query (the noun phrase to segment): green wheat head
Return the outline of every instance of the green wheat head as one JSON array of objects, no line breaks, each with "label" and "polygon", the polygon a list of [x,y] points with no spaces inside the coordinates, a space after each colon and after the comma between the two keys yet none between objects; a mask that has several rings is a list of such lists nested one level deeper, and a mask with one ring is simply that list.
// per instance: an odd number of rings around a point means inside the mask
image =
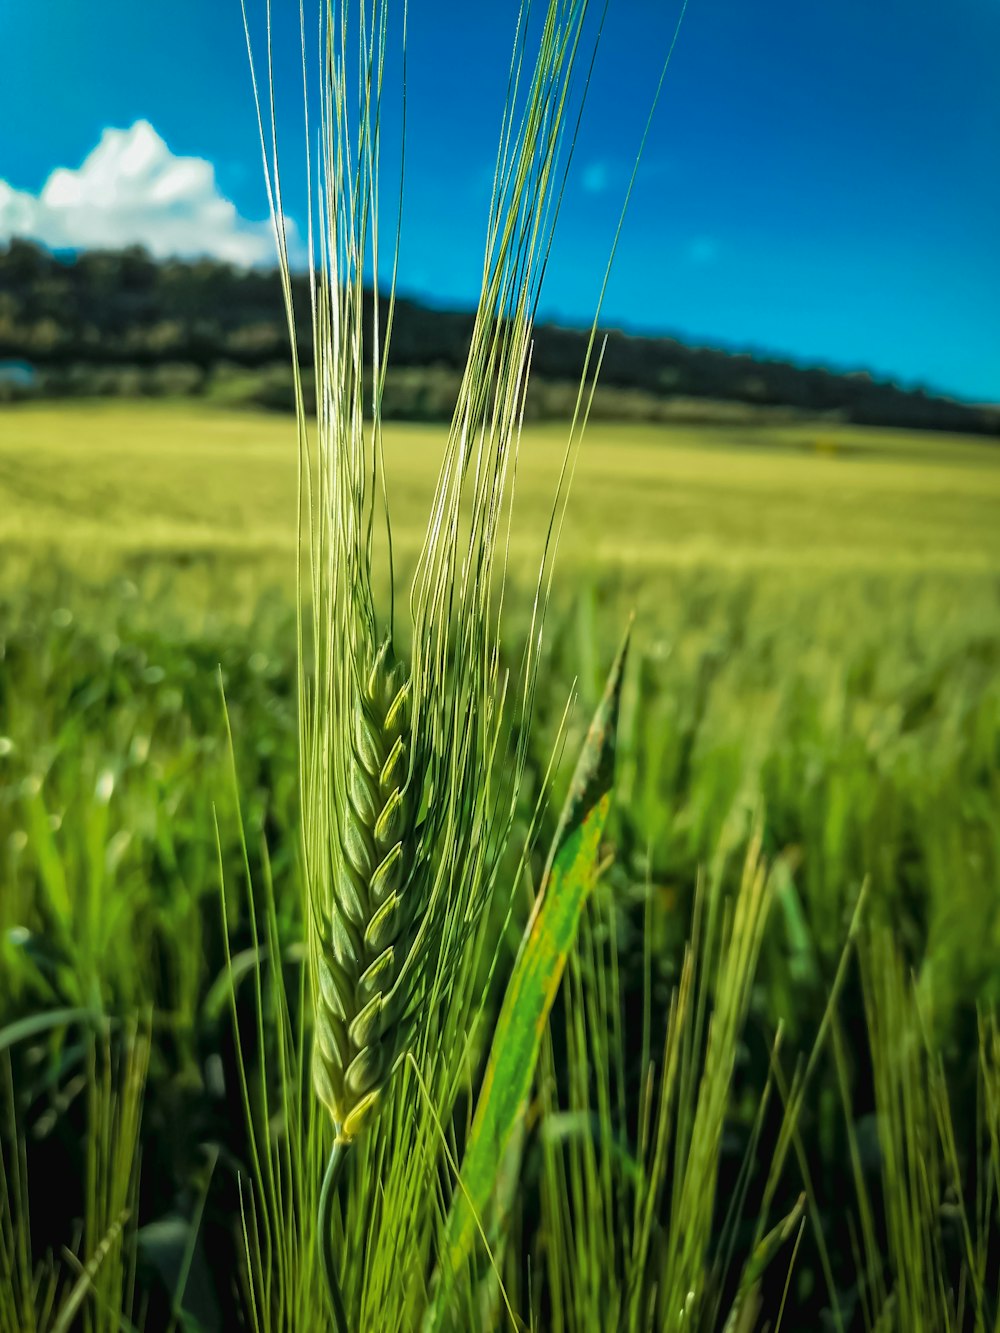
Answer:
[{"label": "green wheat head", "polygon": [[409,776],[410,746],[410,683],[387,638],[371,656],[366,677],[351,688],[354,727],[345,740],[341,777],[345,783],[336,806],[338,840],[331,849],[331,899],[313,915],[312,958],[317,987],[313,1071],[317,1095],[330,1112],[342,1138],[351,1140],[376,1108],[387,1075],[403,1045],[405,992],[396,984],[411,950],[421,909],[421,875],[415,874],[414,801]]},{"label": "green wheat head", "polygon": [[[380,271],[381,118],[388,100],[382,80],[391,20],[386,0],[337,5],[324,0],[320,20],[319,151],[308,156],[311,208],[308,240],[317,407],[315,421],[306,420],[299,381],[299,648],[300,778],[311,988],[315,1020],[312,1081],[342,1143],[353,1140],[376,1113],[392,1071],[409,1049],[437,1061],[430,1017],[458,1000],[511,825],[525,759],[552,546],[559,527],[570,449],[560,477],[541,563],[527,650],[513,680],[501,668],[500,634],[511,489],[530,359],[532,323],[568,163],[563,141],[567,121],[578,103],[573,82],[587,0],[552,0],[538,7],[537,56],[528,49],[532,5],[523,7],[514,44],[487,230],[481,293],[467,363],[410,592],[405,635],[398,632],[395,602],[376,606],[372,564],[384,557],[392,581],[392,542],[382,454],[381,405],[394,304],[394,281],[385,310],[364,288],[363,275]],[[261,134],[292,340],[295,334],[291,271],[274,140],[260,114]],[[569,442],[572,449],[586,414],[582,388]],[[306,144],[312,140],[307,87]]]}]

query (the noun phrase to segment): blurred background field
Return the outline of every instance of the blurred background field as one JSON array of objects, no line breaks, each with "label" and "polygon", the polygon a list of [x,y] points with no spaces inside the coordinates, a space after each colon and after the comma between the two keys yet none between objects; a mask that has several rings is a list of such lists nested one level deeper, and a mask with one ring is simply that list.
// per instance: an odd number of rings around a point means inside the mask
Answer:
[{"label": "blurred background field", "polygon": [[[601,890],[617,905],[625,986],[641,987],[645,903],[655,903],[652,961],[658,1006],[675,976],[699,876],[734,883],[756,817],[781,878],[735,1093],[728,1179],[748,1141],[744,1107],[767,1078],[767,1045],[781,1024],[790,1062],[815,1039],[862,883],[869,884],[868,919],[887,924],[927,1004],[965,1133],[976,1124],[976,1007],[1000,998],[1000,451],[990,442],[799,422],[785,426],[594,426],[579,455],[558,561],[528,801],[536,794],[564,704],[577,685],[565,752],[574,754],[630,608],[638,613],[625,694],[612,863]],[[289,419],[180,404],[74,404],[10,407],[0,421],[0,1026],[78,1005],[115,1014],[154,1004],[154,1038],[144,1113],[140,1251],[146,1283],[169,1282],[176,1259],[153,1224],[191,1216],[205,1178],[206,1144],[227,1144],[209,1196],[192,1275],[204,1328],[221,1326],[209,1268],[230,1259],[239,1146],[233,1106],[231,1028],[224,998],[216,817],[237,953],[250,938],[219,682],[220,667],[235,736],[236,776],[256,878],[269,866],[290,938],[298,938],[294,657],[295,430]],[[845,1121],[833,1063],[821,1070],[801,1128],[845,1327],[858,1303]],[[85,1173],[72,1127],[83,1097],[82,1046],[56,1041],[11,1050],[28,1114],[31,1165]],[[509,652],[516,656],[539,535],[566,438],[561,429],[526,429],[518,466]],[[404,570],[415,556],[442,436],[438,428],[393,426],[387,435],[396,544]],[[789,1327],[816,1327],[832,1300],[813,1239],[806,1235],[795,1267]],[[53,1243],[75,1214],[69,1194],[40,1217],[37,1244]],[[871,1085],[858,1067],[854,1109],[859,1142],[871,1145]],[[846,1033],[861,1033],[860,988],[853,976],[842,1001]]]},{"label": "blurred background field", "polygon": [[[973,996],[1000,984],[1000,450],[986,441],[800,424],[785,429],[594,426],[580,451],[558,557],[538,758],[540,767],[574,683],[582,696],[570,729],[583,726],[629,610],[638,616],[626,701],[620,811],[644,874],[689,885],[725,841],[745,837],[749,808],[763,806],[771,849],[797,848],[797,879],[820,950],[833,957],[841,945],[845,912],[867,876],[916,957],[948,955],[943,984]],[[3,777],[0,838],[17,891],[0,909],[11,924],[37,925],[31,911],[12,910],[85,834],[93,784],[106,772],[115,780],[108,830],[126,830],[113,867],[145,877],[144,894],[158,894],[158,875],[144,876],[143,828],[158,828],[165,802],[186,809],[197,844],[211,842],[211,798],[223,783],[223,726],[214,668],[223,664],[239,749],[259,762],[251,787],[276,820],[277,793],[285,792],[278,860],[292,861],[292,727],[295,435],[288,419],[175,405],[78,404],[9,409],[0,432],[0,527],[3,665],[0,705]],[[566,433],[551,426],[526,430],[520,453],[510,563],[516,593],[509,599],[513,661]],[[416,556],[443,434],[435,427],[391,426],[386,441],[396,548],[403,577]],[[213,876],[204,869],[190,887],[211,897]]]},{"label": "blurred background field", "polygon": [[[662,570],[699,566],[739,573],[761,569],[816,573],[914,571],[991,574],[1000,562],[1000,451],[991,440],[803,421],[765,425],[736,421],[728,426],[592,424],[579,460],[559,558],[576,570],[656,576]],[[285,417],[208,408],[190,403],[98,403],[38,404],[6,410],[0,435],[0,536],[6,555],[51,552],[79,571],[149,555],[184,562],[201,557],[273,559],[275,576],[286,579],[293,565],[296,476],[294,431]],[[385,439],[395,543],[405,560],[418,550],[444,436],[442,426],[389,425]],[[546,519],[567,436],[565,426],[526,427],[519,463],[512,565],[527,572]]]}]

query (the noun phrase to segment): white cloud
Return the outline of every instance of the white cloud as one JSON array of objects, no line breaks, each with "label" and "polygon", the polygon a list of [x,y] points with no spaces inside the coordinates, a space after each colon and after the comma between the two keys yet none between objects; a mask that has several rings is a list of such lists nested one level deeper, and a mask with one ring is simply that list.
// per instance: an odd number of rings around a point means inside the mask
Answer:
[{"label": "white cloud", "polygon": [[126,130],[108,128],[78,169],[55,169],[38,195],[16,190],[0,178],[0,241],[15,236],[33,239],[53,249],[115,248],[129,244],[142,244],[156,257],[210,255],[245,267],[276,259],[271,222],[251,222],[241,217],[233,204],[220,193],[211,162],[200,158],[175,156],[150,124],[142,119]]}]

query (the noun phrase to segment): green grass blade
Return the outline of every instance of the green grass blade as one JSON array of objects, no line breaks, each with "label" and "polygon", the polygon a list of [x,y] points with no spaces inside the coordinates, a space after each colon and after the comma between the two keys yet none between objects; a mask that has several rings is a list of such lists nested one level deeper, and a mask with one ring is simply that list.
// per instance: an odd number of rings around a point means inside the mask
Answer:
[{"label": "green grass blade", "polygon": [[[112,1250],[115,1242],[121,1234],[127,1214],[127,1210],[123,1210],[119,1217],[114,1220],[88,1262],[81,1269],[78,1277],[61,1308],[52,1326],[52,1333],[68,1333],[73,1326],[75,1318],[85,1299],[93,1288],[94,1280],[102,1264]],[[67,1258],[72,1259],[72,1254],[67,1254]]]},{"label": "green grass blade", "polygon": [[97,1010],[84,1007],[68,1007],[32,1014],[12,1022],[0,1029],[0,1052],[20,1042],[78,1022],[92,1024],[97,1028],[105,1023],[104,1016]]},{"label": "green grass blade", "polygon": [[542,889],[528,923],[500,1013],[486,1071],[462,1165],[460,1185],[453,1200],[448,1221],[438,1293],[425,1327],[431,1332],[445,1326],[451,1279],[469,1263],[482,1215],[493,1197],[497,1171],[527,1102],[548,1018],[567,958],[575,942],[581,911],[596,878],[602,835],[609,811],[614,771],[615,736],[623,671],[628,643],[627,633],[609,674],[604,694],[592,721],[557,828]]},{"label": "green grass blade", "polygon": [[767,1269],[777,1253],[798,1232],[806,1207],[806,1195],[802,1194],[791,1211],[756,1245],[743,1270],[735,1300],[725,1324],[724,1333],[738,1333],[742,1330],[751,1330],[755,1327],[760,1302],[759,1295],[761,1282]]}]

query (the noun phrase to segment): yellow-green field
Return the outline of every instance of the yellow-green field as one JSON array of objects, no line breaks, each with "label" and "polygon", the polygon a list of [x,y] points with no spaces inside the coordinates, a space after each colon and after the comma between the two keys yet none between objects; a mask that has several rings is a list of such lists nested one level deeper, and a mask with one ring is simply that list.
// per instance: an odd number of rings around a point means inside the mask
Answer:
[{"label": "yellow-green field", "polygon": [[[916,435],[822,424],[763,427],[592,427],[580,453],[561,550],[569,565],[648,571],[679,565],[877,570],[891,569],[985,572],[1000,570],[1000,445],[961,438]],[[146,403],[40,406],[6,411],[0,419],[0,545],[9,552],[55,548],[72,564],[86,564],[116,554],[279,556],[293,550],[296,475],[294,427],[288,418]],[[405,554],[419,543],[442,443],[440,428],[392,426],[386,440],[395,540]],[[525,431],[518,472],[515,553],[533,551],[545,522],[565,441],[565,430],[545,427]]]},{"label": "yellow-green field", "polygon": [[[1000,1009],[1000,447],[989,442],[822,425],[592,428],[579,452],[547,620],[515,852],[544,783],[554,739],[575,685],[558,788],[578,750],[631,606],[637,611],[622,697],[607,859],[587,937],[614,922],[614,1031],[582,1081],[621,1064],[621,1130],[593,1140],[575,1100],[546,1141],[535,1116],[561,1077],[562,1048],[534,1089],[518,1227],[536,1227],[540,1151],[582,1154],[576,1180],[621,1179],[628,1212],[637,1163],[638,1089],[647,1077],[643,1014],[662,1034],[689,938],[727,913],[699,915],[696,903],[730,901],[759,829],[775,892],[726,1111],[718,1223],[743,1179],[755,1210],[782,1114],[769,1053],[778,1030],[786,1078],[826,1032],[769,1222],[792,1214],[803,1190],[810,1210],[786,1290],[789,1244],[769,1269],[761,1310],[785,1309],[784,1329],[908,1333],[997,1324],[857,1318],[859,1287],[874,1272],[898,1293],[915,1267],[904,1247],[882,1242],[889,1208],[918,1217],[919,1253],[953,1254],[956,1179],[941,1168],[947,1109],[972,1200],[1000,1199],[1000,1037],[983,1016]],[[253,977],[265,974],[244,885],[269,885],[292,971],[302,936],[294,609],[296,439],[292,420],[171,403],[73,403],[0,413],[0,1148],[7,1102],[18,1104],[31,1180],[65,1179],[66,1190],[30,1189],[34,1252],[58,1254],[78,1230],[80,1183],[93,1168],[78,1129],[83,1078],[72,1015],[151,1016],[151,1056],[142,1107],[139,1288],[150,1312],[171,1309],[166,1283],[182,1259],[148,1260],[179,1218],[196,1218],[177,1244],[193,1257],[184,1328],[223,1333],[243,1258],[240,1200],[253,1150],[234,1098],[233,1013],[247,1053],[259,1034]],[[525,592],[545,529],[566,435],[551,428],[526,430],[519,461],[505,650],[516,665],[532,602]],[[444,436],[435,428],[391,427],[386,442],[395,545],[409,565],[418,547]],[[904,1123],[920,1212],[876,1141],[893,1109]],[[976,1204],[975,1271],[984,1275],[1000,1247],[1000,1215]],[[0,1173],[0,1331],[41,1327],[3,1316],[5,1274],[15,1270]],[[602,1239],[579,1269],[595,1278],[593,1310],[606,1308],[604,1276],[617,1242]],[[873,1089],[872,1062],[905,1052],[906,1093]],[[863,885],[868,890],[857,947],[863,963],[837,972]],[[923,1040],[948,1082],[914,1092]],[[582,1196],[563,1241],[606,1213]],[[948,1290],[965,1290],[965,1260],[946,1259]],[[243,978],[230,1013],[226,976],[230,951]],[[543,815],[535,873],[555,823],[556,802]],[[541,1273],[553,1232],[530,1232]],[[724,966],[706,957],[706,1002]],[[978,1164],[966,1154],[978,1135],[993,1147]],[[525,911],[512,858],[513,920]],[[615,1144],[599,1173],[585,1154]],[[218,687],[222,679],[234,744],[231,752]],[[524,1280],[514,1250],[504,1281]],[[836,1024],[826,1021],[837,977]],[[512,961],[498,940],[499,974]]]}]

